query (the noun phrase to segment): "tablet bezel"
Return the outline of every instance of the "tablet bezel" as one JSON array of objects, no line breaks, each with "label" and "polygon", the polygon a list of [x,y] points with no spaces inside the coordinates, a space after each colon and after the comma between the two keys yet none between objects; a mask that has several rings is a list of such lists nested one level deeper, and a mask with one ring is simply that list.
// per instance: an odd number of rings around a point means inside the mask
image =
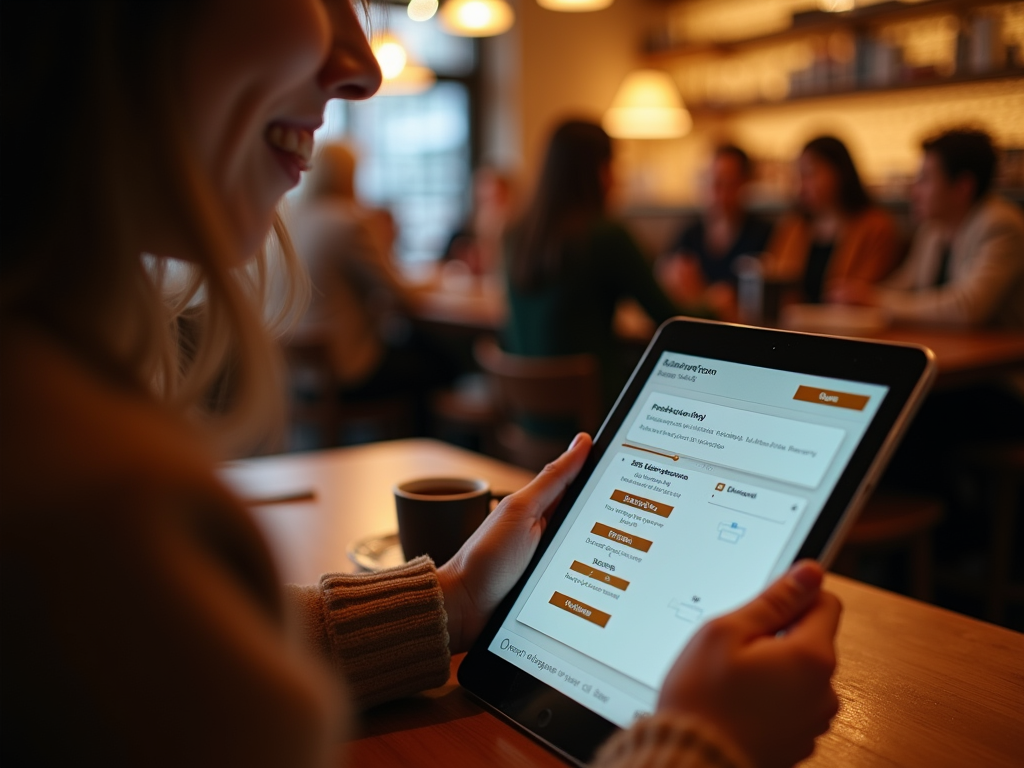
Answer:
[{"label": "tablet bezel", "polygon": [[908,344],[879,342],[759,328],[676,317],[661,326],[594,439],[594,445],[577,479],[571,484],[551,518],[535,554],[519,581],[498,607],[458,669],[459,684],[502,717],[572,761],[584,764],[617,726],[486,649],[515,602],[652,373],[652,369],[665,351],[796,373],[884,385],[890,388],[795,558],[815,558],[827,565],[836,553],[859,508],[869,494],[935,376],[934,356],[927,348]]}]

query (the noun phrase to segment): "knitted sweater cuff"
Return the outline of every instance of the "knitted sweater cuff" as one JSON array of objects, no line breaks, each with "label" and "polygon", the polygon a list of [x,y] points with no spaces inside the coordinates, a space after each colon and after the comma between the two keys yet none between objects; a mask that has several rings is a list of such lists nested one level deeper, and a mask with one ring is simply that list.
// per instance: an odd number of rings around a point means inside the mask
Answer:
[{"label": "knitted sweater cuff", "polygon": [[371,574],[327,574],[320,578],[325,649],[333,665],[343,676],[358,705],[362,708],[446,684],[450,671],[449,637],[442,593],[432,560],[421,556],[403,566]]},{"label": "knitted sweater cuff", "polygon": [[600,748],[592,763],[592,768],[652,768],[666,766],[677,768],[750,768],[751,764],[742,751],[717,730],[704,721],[676,713],[666,712],[642,719],[628,729],[618,732]]}]

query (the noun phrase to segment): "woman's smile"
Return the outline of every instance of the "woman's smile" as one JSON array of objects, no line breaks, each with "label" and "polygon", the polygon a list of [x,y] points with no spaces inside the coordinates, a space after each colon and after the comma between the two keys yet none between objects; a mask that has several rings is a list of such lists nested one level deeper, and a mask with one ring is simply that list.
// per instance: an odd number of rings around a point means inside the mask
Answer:
[{"label": "woman's smile", "polygon": [[314,146],[313,135],[316,127],[300,126],[279,121],[275,121],[269,125],[265,133],[266,142],[288,176],[292,186],[298,185],[302,171],[309,170]]}]

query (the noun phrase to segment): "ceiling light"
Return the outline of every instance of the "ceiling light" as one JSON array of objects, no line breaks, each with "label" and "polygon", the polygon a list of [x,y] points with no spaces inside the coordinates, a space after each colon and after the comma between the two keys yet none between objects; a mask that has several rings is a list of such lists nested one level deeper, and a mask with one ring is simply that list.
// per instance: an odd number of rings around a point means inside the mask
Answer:
[{"label": "ceiling light", "polygon": [[389,34],[384,34],[374,41],[371,47],[381,69],[384,80],[393,79],[400,75],[406,65],[408,57],[404,48],[398,40]]},{"label": "ceiling light", "polygon": [[602,123],[609,135],[618,138],[645,139],[678,138],[688,133],[692,125],[692,119],[684,107],[675,83],[667,73],[659,70],[643,69],[629,73],[620,86],[611,106],[605,114]]},{"label": "ceiling light", "polygon": [[611,5],[614,0],[537,0],[538,5],[549,10],[563,12],[580,12],[595,11],[603,9]]},{"label": "ceiling light", "polygon": [[413,64],[407,64],[399,75],[390,79],[385,79],[377,93],[381,96],[390,96],[413,95],[429,90],[436,83],[436,75],[430,68]]},{"label": "ceiling light", "polygon": [[514,22],[514,14],[509,4],[503,0],[448,0],[440,9],[441,27],[450,34],[468,37],[484,37],[498,35],[508,30]]},{"label": "ceiling light", "polygon": [[407,14],[410,19],[421,22],[426,21],[433,17],[436,13],[438,8],[438,0],[411,0],[407,7]]},{"label": "ceiling light", "polygon": [[428,90],[436,81],[436,75],[430,68],[418,65],[409,56],[399,40],[390,34],[386,33],[374,40],[371,47],[381,69],[383,81],[378,93],[383,96],[394,95],[411,95]]}]

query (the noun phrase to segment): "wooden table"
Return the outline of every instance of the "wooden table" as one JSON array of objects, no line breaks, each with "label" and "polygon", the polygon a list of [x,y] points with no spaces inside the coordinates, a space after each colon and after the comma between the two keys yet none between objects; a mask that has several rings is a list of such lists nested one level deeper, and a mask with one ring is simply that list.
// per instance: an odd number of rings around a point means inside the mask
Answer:
[{"label": "wooden table", "polygon": [[[960,331],[908,326],[898,326],[886,330],[873,337],[878,340],[919,344],[931,348],[935,354],[938,368],[936,388],[953,388],[991,381],[1007,374],[1024,372],[1024,332],[981,330]],[[487,282],[463,292],[437,289],[422,291],[417,296],[416,317],[423,322],[473,334],[500,331],[504,326],[507,310],[505,298],[497,285]],[[614,332],[625,344],[645,347],[657,327],[635,302],[627,301],[620,305],[614,320]]]},{"label": "wooden table", "polygon": [[938,372],[936,387],[951,388],[986,382],[1010,374],[1024,373],[1024,332],[988,331],[972,331],[960,332],[909,326],[900,326],[885,331],[877,336],[877,340],[913,343],[929,347],[935,353]]},{"label": "wooden table", "polygon": [[[807,766],[927,766],[931,768],[973,766],[1024,766],[1024,636],[830,574],[826,585],[844,601],[845,611],[838,639],[839,665],[836,680],[843,708]],[[225,476],[248,498],[314,491],[314,500],[259,505],[253,509],[272,546],[285,580],[309,583],[326,570],[354,570],[345,553],[350,541],[396,528],[391,485],[411,477],[452,473],[486,478],[494,488],[515,489],[529,480],[528,472],[431,440],[408,440],[323,452],[254,459],[229,465]],[[351,765],[460,767],[486,765],[492,768],[565,765],[557,757],[477,705],[455,682],[456,657],[449,685],[414,698],[385,705],[366,714],[350,750]]]}]

